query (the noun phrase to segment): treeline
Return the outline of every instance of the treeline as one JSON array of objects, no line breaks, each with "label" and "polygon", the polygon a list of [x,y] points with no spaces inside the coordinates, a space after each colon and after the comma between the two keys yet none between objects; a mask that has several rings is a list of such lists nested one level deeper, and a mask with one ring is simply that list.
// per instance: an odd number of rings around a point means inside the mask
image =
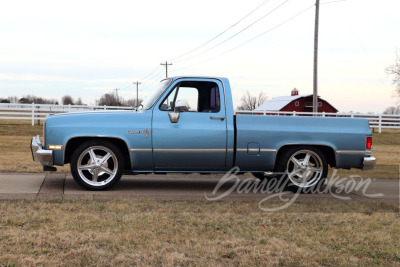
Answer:
[{"label": "treeline", "polygon": [[47,99],[42,97],[38,97],[33,95],[27,95],[20,98],[16,96],[12,96],[5,98],[0,98],[0,103],[14,103],[29,104],[33,103],[38,104],[54,104],[58,105],[59,104],[58,100],[54,99]]},{"label": "treeline", "polygon": [[[0,98],[0,103],[12,103],[29,104],[33,103],[38,104],[47,104],[60,105],[58,104],[67,105],[86,105],[80,97],[76,99],[69,95],[66,95],[61,98],[61,102],[54,98],[48,99],[42,97],[38,97],[33,95],[27,95],[20,98],[16,96],[12,96],[5,98]],[[106,105],[107,106],[130,106],[137,107],[136,98],[129,99],[127,100],[121,97],[117,97],[114,93],[106,93],[98,99],[94,101],[96,105],[102,106]],[[139,98],[139,105],[143,100]]]}]

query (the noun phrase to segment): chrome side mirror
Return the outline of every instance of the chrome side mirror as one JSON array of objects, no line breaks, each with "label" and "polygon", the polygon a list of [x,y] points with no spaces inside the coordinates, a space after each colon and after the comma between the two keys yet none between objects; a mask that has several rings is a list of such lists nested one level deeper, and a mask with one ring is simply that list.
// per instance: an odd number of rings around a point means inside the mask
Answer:
[{"label": "chrome side mirror", "polygon": [[178,112],[172,112],[168,113],[169,117],[171,123],[177,123],[179,121],[180,113]]},{"label": "chrome side mirror", "polygon": [[189,103],[185,100],[180,100],[175,103],[175,111],[180,112],[185,112],[189,111]]}]

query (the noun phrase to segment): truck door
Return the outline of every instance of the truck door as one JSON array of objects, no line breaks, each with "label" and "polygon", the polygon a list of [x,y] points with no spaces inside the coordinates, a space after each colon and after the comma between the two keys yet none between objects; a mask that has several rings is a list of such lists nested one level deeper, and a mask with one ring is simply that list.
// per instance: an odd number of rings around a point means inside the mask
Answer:
[{"label": "truck door", "polygon": [[153,141],[153,151],[154,167],[156,171],[212,171],[225,170],[227,149],[227,132],[225,104],[223,87],[221,82],[213,79],[179,79],[173,84],[170,91],[165,94],[153,109],[152,131]]}]

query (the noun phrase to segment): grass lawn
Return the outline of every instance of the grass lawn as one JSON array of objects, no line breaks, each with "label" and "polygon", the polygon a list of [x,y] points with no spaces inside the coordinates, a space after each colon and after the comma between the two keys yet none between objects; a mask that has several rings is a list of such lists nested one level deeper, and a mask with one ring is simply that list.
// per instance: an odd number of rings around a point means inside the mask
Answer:
[{"label": "grass lawn", "polygon": [[[258,209],[254,203],[240,202],[200,202],[115,200],[117,201],[0,201],[0,266],[89,266],[126,266],[130,265],[157,266],[219,266],[223,265],[236,266],[351,266],[377,265],[388,266],[400,265],[400,239],[396,237],[400,231],[399,213],[309,213],[306,204],[295,204],[290,208],[299,212],[284,212],[266,213]],[[334,210],[352,209],[350,205],[327,204],[327,209]]]},{"label": "grass lawn", "polygon": [[[91,201],[74,200],[50,201],[31,200],[27,201],[0,201],[0,266],[129,266],[133,265],[180,266],[329,266],[362,266],[367,265],[400,266],[400,213],[390,212],[390,205],[384,210],[363,210],[363,206],[356,201],[345,204],[325,202],[295,203],[287,209],[279,212],[262,212],[256,203],[242,201],[218,202],[129,200]],[[32,135],[42,134],[42,126],[31,127],[28,122],[0,121],[0,172],[41,172],[41,168],[32,161],[29,146]],[[400,144],[400,132],[386,132],[374,135],[373,155],[377,157],[379,165],[399,166]],[[313,212],[313,207],[323,207],[323,212]],[[58,170],[69,172],[68,166]],[[271,208],[276,203],[270,202]]]}]

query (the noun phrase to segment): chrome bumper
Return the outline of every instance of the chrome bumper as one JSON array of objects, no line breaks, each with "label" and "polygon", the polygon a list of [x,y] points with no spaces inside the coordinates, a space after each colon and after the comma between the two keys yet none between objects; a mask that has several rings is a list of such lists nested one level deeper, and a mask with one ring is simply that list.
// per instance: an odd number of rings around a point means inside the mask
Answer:
[{"label": "chrome bumper", "polygon": [[33,160],[38,163],[44,166],[53,166],[53,151],[51,150],[44,150],[38,134],[37,136],[33,137],[31,143],[31,149]]},{"label": "chrome bumper", "polygon": [[368,170],[370,170],[374,168],[376,164],[376,158],[374,157],[364,157],[363,161],[363,165],[362,169],[363,171]]}]

